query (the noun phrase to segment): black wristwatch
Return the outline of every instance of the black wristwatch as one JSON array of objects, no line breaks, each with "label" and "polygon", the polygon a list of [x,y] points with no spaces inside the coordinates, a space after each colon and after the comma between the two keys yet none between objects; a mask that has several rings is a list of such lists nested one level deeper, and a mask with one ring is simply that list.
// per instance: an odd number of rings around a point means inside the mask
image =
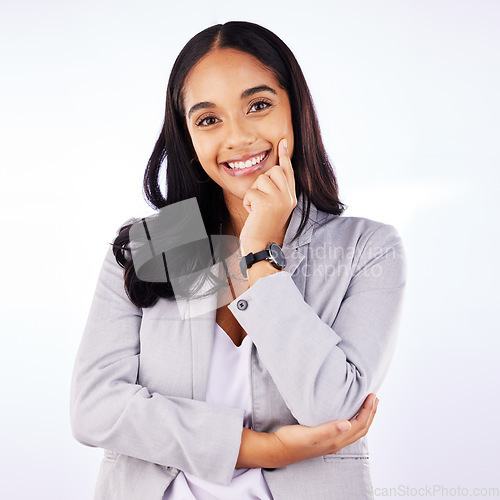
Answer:
[{"label": "black wristwatch", "polygon": [[247,269],[257,262],[264,260],[269,261],[275,268],[280,270],[284,269],[287,263],[286,258],[283,251],[279,245],[273,242],[268,244],[266,249],[255,253],[251,253],[241,258],[240,267],[243,276],[247,279]]}]

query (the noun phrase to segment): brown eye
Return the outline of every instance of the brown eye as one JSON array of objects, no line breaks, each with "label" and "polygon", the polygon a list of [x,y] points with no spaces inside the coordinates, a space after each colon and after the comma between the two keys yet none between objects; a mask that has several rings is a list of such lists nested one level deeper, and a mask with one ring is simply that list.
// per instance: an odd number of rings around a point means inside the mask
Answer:
[{"label": "brown eye", "polygon": [[218,122],[218,119],[216,117],[212,116],[208,116],[201,119],[196,123],[196,126],[200,127],[204,127],[208,126],[213,125]]},{"label": "brown eye", "polygon": [[252,104],[249,111],[251,112],[255,112],[262,111],[266,109],[271,106],[271,105],[272,104],[267,101],[261,100]]}]

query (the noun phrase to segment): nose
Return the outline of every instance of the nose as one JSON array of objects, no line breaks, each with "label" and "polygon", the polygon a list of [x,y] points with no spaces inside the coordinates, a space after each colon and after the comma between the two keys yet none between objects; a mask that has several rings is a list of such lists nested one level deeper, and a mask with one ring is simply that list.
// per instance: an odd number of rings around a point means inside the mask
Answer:
[{"label": "nose", "polygon": [[226,120],[225,127],[226,130],[225,145],[227,149],[238,149],[249,145],[255,142],[256,136],[251,126],[245,118],[236,117]]}]

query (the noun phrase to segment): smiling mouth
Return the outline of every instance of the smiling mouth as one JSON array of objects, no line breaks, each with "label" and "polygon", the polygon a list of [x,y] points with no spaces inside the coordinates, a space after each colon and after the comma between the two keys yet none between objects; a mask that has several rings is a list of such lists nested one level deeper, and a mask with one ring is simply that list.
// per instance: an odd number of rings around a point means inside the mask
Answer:
[{"label": "smiling mouth", "polygon": [[270,152],[270,150],[263,152],[251,157],[245,161],[235,161],[223,162],[227,167],[233,170],[242,170],[257,165],[261,163],[266,159]]}]

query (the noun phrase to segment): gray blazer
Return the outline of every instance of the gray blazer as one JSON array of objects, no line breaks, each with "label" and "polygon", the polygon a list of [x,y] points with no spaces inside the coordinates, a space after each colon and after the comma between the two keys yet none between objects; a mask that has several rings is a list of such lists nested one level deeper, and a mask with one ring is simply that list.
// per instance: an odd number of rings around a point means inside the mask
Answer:
[{"label": "gray blazer", "polygon": [[[286,233],[283,247],[288,263],[286,270],[260,279],[228,306],[252,340],[251,373],[254,430],[272,432],[287,424],[314,426],[336,419],[349,419],[356,415],[368,393],[379,391],[395,348],[406,279],[406,258],[401,239],[394,226],[365,218],[330,215],[312,207],[306,231],[293,244],[289,243],[300,223],[300,196]],[[104,448],[94,500],[159,500],[180,469],[223,486],[230,484],[240,448],[244,410],[217,406],[204,402],[215,320],[215,295],[203,300],[158,301],[153,307],[142,309],[133,305],[124,292],[123,269],[116,263],[111,248],[106,253],[75,362],[71,386],[70,419],[74,438],[87,446]],[[262,471],[275,499],[373,499],[367,441],[366,436],[341,451],[280,468]]]}]

